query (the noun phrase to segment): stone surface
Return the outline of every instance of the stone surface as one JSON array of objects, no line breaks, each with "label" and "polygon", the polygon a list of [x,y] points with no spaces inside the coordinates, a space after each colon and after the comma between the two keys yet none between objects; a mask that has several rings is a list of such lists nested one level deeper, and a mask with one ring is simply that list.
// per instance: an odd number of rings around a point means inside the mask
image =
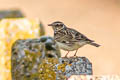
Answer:
[{"label": "stone surface", "polygon": [[[36,80],[41,78],[40,75],[40,70],[43,69],[47,70],[47,72],[50,70],[50,72],[54,73],[56,72],[52,72],[52,69],[54,69],[49,64],[49,67],[45,68],[47,66],[43,63],[43,59],[48,58],[57,58],[61,57],[60,51],[56,43],[53,38],[45,36],[41,36],[43,37],[36,39],[32,39],[18,40],[13,44],[12,51],[11,64],[12,62],[12,80],[28,80],[28,79],[32,80]],[[52,68],[51,70],[48,68]],[[43,73],[42,71],[41,73]],[[42,64],[44,65],[41,65]]]},{"label": "stone surface", "polygon": [[[12,50],[12,54],[13,58],[19,59],[19,58],[27,56],[26,54],[28,53],[29,54],[35,53],[34,54],[37,55],[36,53],[39,53],[38,57],[43,58],[47,57],[50,58],[54,58],[52,57],[57,58],[61,57],[61,54],[58,46],[52,37],[46,36],[42,36],[41,38],[33,39],[18,40],[13,44]],[[16,54],[18,55],[16,56],[13,55]]]},{"label": "stone surface", "polygon": [[73,75],[69,78],[67,79],[69,80],[120,80],[120,76],[118,75]]},{"label": "stone surface", "polygon": [[90,61],[87,58],[83,57],[73,57],[67,58],[63,57],[63,59],[61,56],[58,48],[55,47],[57,46],[54,40],[50,37],[48,37],[44,36],[39,39],[35,39],[19,40],[14,43],[12,50],[12,60],[11,58],[12,66],[12,80],[66,80],[72,75],[92,75],[92,65]]},{"label": "stone surface", "polygon": [[[65,68],[64,66],[65,70],[60,74],[64,74],[66,77],[70,77],[72,75],[92,75],[93,74],[92,71],[92,63],[85,57],[72,57],[68,58],[59,58],[59,63],[56,65],[58,66],[62,64],[66,64]],[[59,70],[58,72],[60,72]]]},{"label": "stone surface", "polygon": [[40,22],[39,19],[35,19],[19,18],[10,18],[8,19],[4,19],[0,20],[0,71],[1,69],[0,76],[0,80],[11,80],[11,48],[14,42],[19,39],[37,38],[41,36],[40,35],[39,33],[41,33],[40,30],[41,32],[40,28],[40,24],[39,26]]}]

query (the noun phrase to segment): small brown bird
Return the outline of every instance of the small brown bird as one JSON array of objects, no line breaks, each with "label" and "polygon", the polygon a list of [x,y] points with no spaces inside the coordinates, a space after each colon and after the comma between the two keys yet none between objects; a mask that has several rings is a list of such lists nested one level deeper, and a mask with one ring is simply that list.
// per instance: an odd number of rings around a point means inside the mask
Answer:
[{"label": "small brown bird", "polygon": [[79,32],[74,29],[70,28],[69,29],[66,25],[65,26],[63,22],[57,21],[55,22],[51,23],[53,24],[48,24],[48,26],[52,26],[52,27],[54,31],[54,38],[58,44],[61,49],[68,51],[68,53],[64,56],[67,57],[67,56],[69,52],[69,51],[73,51],[76,50],[75,54],[73,55],[76,56],[76,54],[79,48],[87,44],[94,45],[92,46],[99,47],[100,45],[96,43],[94,43],[94,41],[87,38],[86,36]]}]

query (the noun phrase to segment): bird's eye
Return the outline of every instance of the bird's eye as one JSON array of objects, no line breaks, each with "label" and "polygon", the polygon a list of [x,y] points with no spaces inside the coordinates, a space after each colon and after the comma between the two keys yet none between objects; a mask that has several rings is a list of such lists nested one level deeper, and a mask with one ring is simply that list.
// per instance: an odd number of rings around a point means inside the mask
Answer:
[{"label": "bird's eye", "polygon": [[59,26],[59,24],[56,24],[56,26]]},{"label": "bird's eye", "polygon": [[62,24],[57,24],[54,26],[58,26],[59,27],[64,25]]}]

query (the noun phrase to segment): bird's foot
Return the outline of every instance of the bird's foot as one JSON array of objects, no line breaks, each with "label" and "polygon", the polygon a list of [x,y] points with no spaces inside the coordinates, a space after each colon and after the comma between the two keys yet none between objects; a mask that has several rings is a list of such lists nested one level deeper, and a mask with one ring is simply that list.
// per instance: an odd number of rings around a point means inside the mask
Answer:
[{"label": "bird's foot", "polygon": [[75,57],[79,57],[76,55],[72,56]]},{"label": "bird's foot", "polygon": [[65,57],[66,58],[68,58],[66,54]]}]

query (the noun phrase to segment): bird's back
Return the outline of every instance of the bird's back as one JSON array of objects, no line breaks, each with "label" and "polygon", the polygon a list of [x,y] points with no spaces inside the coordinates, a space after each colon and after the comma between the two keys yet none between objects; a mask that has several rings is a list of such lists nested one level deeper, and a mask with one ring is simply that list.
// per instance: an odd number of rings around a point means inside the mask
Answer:
[{"label": "bird's back", "polygon": [[94,42],[94,41],[89,39],[83,34],[74,29],[70,28],[66,28],[69,29],[66,31],[70,31],[69,32],[72,36],[72,38],[73,36],[72,41],[76,42],[83,41],[90,42]]}]

